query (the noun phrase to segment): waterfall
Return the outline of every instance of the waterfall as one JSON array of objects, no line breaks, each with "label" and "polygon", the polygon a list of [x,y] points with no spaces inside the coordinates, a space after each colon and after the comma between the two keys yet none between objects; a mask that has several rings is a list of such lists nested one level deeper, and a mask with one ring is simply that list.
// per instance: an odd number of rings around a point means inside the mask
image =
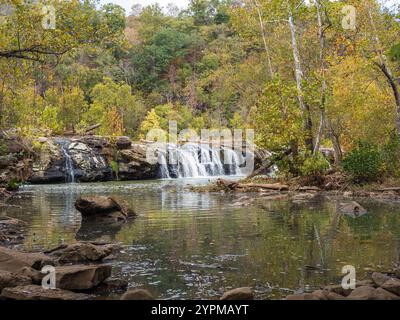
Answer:
[{"label": "waterfall", "polygon": [[229,175],[244,175],[240,166],[245,164],[245,158],[242,153],[226,147],[212,147],[207,144],[188,143],[181,146],[177,146],[173,144],[167,144],[166,150],[159,150],[158,154],[159,172],[160,177],[164,179],[175,178],[186,178],[207,177]]},{"label": "waterfall", "polygon": [[69,153],[69,149],[70,141],[66,139],[57,139],[57,143],[60,145],[60,149],[64,160],[64,171],[67,177],[67,182],[74,183],[75,181],[75,174],[74,169],[73,160],[70,154]]}]

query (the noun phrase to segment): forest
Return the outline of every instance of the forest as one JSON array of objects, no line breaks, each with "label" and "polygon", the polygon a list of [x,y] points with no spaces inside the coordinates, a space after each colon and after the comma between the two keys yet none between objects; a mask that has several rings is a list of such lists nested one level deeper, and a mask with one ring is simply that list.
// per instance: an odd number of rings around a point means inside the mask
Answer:
[{"label": "forest", "polygon": [[2,0],[0,22],[0,125],[2,130],[14,129],[22,136],[34,137],[82,133],[94,125],[98,134],[106,136],[127,136],[137,140],[144,138],[148,130],[154,128],[168,129],[168,120],[177,120],[179,129],[223,128],[254,129],[258,146],[277,153],[290,149],[293,157],[281,164],[281,171],[290,175],[321,173],[329,168],[320,153],[321,148],[333,150],[335,167],[343,166],[359,181],[400,176],[400,44],[399,5],[383,5],[377,0],[353,1],[233,0],[191,0],[188,8],[182,10],[171,4],[165,9],[156,4],[148,6],[134,5],[129,13],[116,4],[101,5],[93,0],[54,1],[53,12],[46,11],[45,3],[22,0]]}]

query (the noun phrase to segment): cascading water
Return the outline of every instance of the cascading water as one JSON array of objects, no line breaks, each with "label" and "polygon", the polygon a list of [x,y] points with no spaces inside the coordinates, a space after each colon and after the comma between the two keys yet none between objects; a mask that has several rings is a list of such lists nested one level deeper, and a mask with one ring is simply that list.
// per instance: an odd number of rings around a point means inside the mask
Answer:
[{"label": "cascading water", "polygon": [[57,142],[60,146],[61,151],[64,161],[64,171],[66,175],[67,179],[67,182],[72,183],[76,182],[75,181],[75,173],[74,169],[73,160],[70,154],[69,153],[68,148],[70,144],[70,141],[66,139],[57,139]]},{"label": "cascading water", "polygon": [[241,167],[245,162],[245,158],[242,153],[226,147],[213,148],[206,144],[192,144],[188,143],[181,146],[177,146],[172,144],[168,144],[166,150],[158,152],[158,156],[160,168],[159,173],[160,177],[165,179],[174,178],[186,178],[205,177],[229,175],[243,175]]}]

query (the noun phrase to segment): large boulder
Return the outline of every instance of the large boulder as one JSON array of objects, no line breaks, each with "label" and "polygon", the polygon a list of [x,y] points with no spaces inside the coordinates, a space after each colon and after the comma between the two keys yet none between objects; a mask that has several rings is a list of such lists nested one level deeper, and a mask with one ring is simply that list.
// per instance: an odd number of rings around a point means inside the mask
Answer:
[{"label": "large boulder", "polygon": [[112,180],[112,171],[105,158],[101,155],[99,150],[93,148],[79,140],[71,141],[68,147],[68,151],[74,163],[75,169],[74,173],[77,181],[84,182],[105,181]]},{"label": "large boulder", "polygon": [[0,247],[0,270],[12,272],[18,272],[21,268],[25,267],[29,267],[34,269],[39,270],[46,265],[54,265],[55,261],[51,258],[43,254],[39,253],[26,253],[13,250],[4,247]]},{"label": "large boulder", "polygon": [[220,299],[221,300],[253,300],[254,298],[253,292],[252,292],[251,288],[247,287],[242,287],[244,288],[237,288],[226,292]]},{"label": "large boulder", "polygon": [[1,295],[2,298],[14,300],[86,300],[90,298],[88,295],[80,293],[74,293],[69,291],[58,289],[50,290],[52,289],[45,289],[41,286],[37,285],[29,285],[25,286],[19,286],[11,288],[6,288],[2,290]]},{"label": "large boulder", "polygon": [[112,266],[107,265],[74,265],[70,266],[61,266],[55,268],[56,276],[56,287],[60,289],[69,290],[89,290],[94,288],[101,284],[105,280],[111,275]]},{"label": "large boulder", "polygon": [[48,139],[44,142],[43,142],[37,156],[36,156],[32,165],[32,171],[28,181],[32,183],[61,183],[66,181],[66,175],[63,171],[64,166],[64,162],[60,147],[56,142],[51,139]]},{"label": "large boulder", "polygon": [[49,252],[48,253],[52,256],[58,257],[58,261],[63,264],[70,263],[87,263],[98,262],[110,255],[116,250],[118,246],[110,244],[95,245],[95,244],[87,242],[79,242],[77,243],[63,246],[55,249]]},{"label": "large boulder", "polygon": [[157,178],[158,174],[159,165],[149,162],[147,158],[147,146],[144,144],[133,144],[130,149],[120,150],[118,163],[119,167],[119,179],[124,180],[152,179]]},{"label": "large boulder", "polygon": [[135,212],[127,207],[122,201],[114,199],[115,198],[104,196],[86,196],[78,199],[75,203],[75,208],[82,214],[82,218],[108,218],[116,221],[125,220],[131,216],[135,216]]},{"label": "large boulder", "polygon": [[32,280],[29,277],[5,271],[0,270],[0,293],[4,288],[13,287],[24,285],[28,285],[32,284]]}]

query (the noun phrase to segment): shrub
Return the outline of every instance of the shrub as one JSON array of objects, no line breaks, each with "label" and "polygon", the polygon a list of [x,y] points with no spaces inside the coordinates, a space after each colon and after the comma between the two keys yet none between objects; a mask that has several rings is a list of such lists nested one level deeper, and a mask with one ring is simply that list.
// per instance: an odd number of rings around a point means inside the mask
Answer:
[{"label": "shrub", "polygon": [[7,191],[16,191],[18,190],[20,186],[20,182],[15,178],[11,178],[8,182],[6,188]]},{"label": "shrub", "polygon": [[117,180],[119,180],[119,166],[118,162],[113,160],[112,162],[111,160],[110,166],[111,164],[111,168]]},{"label": "shrub", "polygon": [[371,182],[379,180],[383,171],[384,165],[383,157],[381,151],[374,145],[367,142],[359,142],[359,145],[348,154],[343,161],[343,168],[346,173],[350,175],[353,181],[357,183]]},{"label": "shrub", "polygon": [[303,176],[320,176],[327,172],[330,168],[330,164],[329,163],[321,153],[317,153],[311,157],[306,158],[301,167],[300,166],[300,171]]},{"label": "shrub", "polygon": [[385,165],[385,173],[391,176],[398,177],[400,177],[400,140],[397,134],[395,133],[390,136],[388,143],[383,146],[382,153],[383,158]]}]

